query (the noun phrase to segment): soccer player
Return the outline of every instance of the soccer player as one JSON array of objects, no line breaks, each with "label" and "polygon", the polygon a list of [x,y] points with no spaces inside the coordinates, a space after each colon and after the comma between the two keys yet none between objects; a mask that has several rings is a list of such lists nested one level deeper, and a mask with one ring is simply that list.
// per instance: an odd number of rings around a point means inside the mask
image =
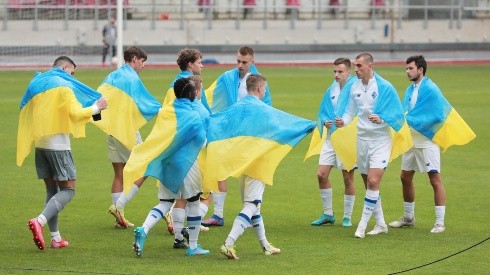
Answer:
[{"label": "soccer player", "polygon": [[[394,228],[415,226],[415,220],[414,210],[415,206],[415,190],[413,180],[415,171],[427,173],[429,180],[434,192],[435,212],[435,223],[430,233],[440,233],[445,231],[445,225],[444,221],[445,213],[446,196],[440,173],[441,168],[440,159],[440,150],[439,146],[435,141],[436,132],[433,129],[439,130],[448,116],[449,112],[452,108],[442,94],[438,86],[430,79],[426,75],[427,67],[427,63],[424,57],[420,55],[407,57],[406,64],[406,72],[408,79],[413,83],[406,89],[403,104],[404,110],[407,111],[407,119],[413,141],[413,147],[402,156],[401,175],[400,175],[402,186],[404,202],[404,215],[398,220],[388,224]],[[462,127],[460,127],[456,136],[460,136],[466,130]],[[467,141],[459,144],[463,144],[474,138],[474,132]],[[444,135],[452,136],[455,133],[445,133]],[[444,144],[440,145],[447,148]]]},{"label": "soccer player", "polygon": [[[327,136],[325,140],[320,154],[318,170],[317,174],[321,198],[324,211],[320,217],[310,224],[317,226],[328,224],[335,224],[335,219],[332,204],[332,186],[329,179],[329,175],[331,170],[334,166],[342,170],[344,182],[344,213],[342,222],[342,226],[347,227],[352,226],[351,219],[355,198],[354,171],[354,167],[345,167],[335,152],[331,139],[331,135],[336,129],[334,122],[336,116],[341,117],[345,111],[346,106],[348,102],[351,87],[356,79],[350,75],[351,64],[350,60],[346,58],[339,58],[334,61],[334,82],[327,90],[321,104],[318,117],[322,122],[324,126],[328,129]],[[328,120],[322,120],[323,113]]]},{"label": "soccer player", "polygon": [[100,98],[100,94],[76,80],[73,76],[76,66],[73,60],[66,56],[60,56],[54,62],[53,67],[50,71],[36,75],[30,83],[21,103],[21,116],[19,120],[19,131],[17,165],[21,165],[25,156],[18,150],[27,149],[21,145],[32,146],[32,140],[23,143],[27,137],[32,137],[35,145],[35,164],[38,177],[44,181],[46,188],[46,197],[44,209],[38,216],[28,221],[28,226],[32,233],[35,245],[41,250],[45,250],[45,242],[43,236],[43,228],[47,223],[50,231],[52,248],[61,248],[66,247],[70,244],[61,237],[58,227],[58,215],[74,197],[76,181],[76,167],[71,153],[70,134],[76,137],[84,136],[85,124],[91,120],[92,116],[107,108],[107,103],[104,97]]},{"label": "soccer player", "polygon": [[199,198],[202,193],[202,186],[201,173],[198,161],[198,155],[206,141],[205,126],[199,112],[194,104],[196,93],[196,84],[188,78],[179,78],[174,84],[175,100],[162,108],[152,131],[145,142],[135,147],[124,171],[125,180],[130,183],[132,178],[139,178],[149,176],[155,177],[160,181],[158,195],[160,202],[150,210],[146,219],[141,227],[137,227],[134,232],[134,250],[137,256],[141,256],[149,232],[170,210],[176,199],[183,199],[187,200],[188,213],[187,218],[189,237],[189,242],[186,255],[191,256],[208,254],[210,250],[205,250],[197,243],[200,229],[201,219],[199,205]]},{"label": "soccer player", "polygon": [[[239,101],[247,95],[246,80],[251,73],[258,73],[254,64],[254,51],[252,47],[244,46],[237,51],[237,67],[224,73],[206,90],[205,94],[208,105],[213,114]],[[202,200],[202,203],[208,205],[211,198],[213,199],[214,207],[214,212],[211,217],[202,221],[202,225],[207,227],[212,226],[224,226],[224,206],[227,193],[227,180],[218,182],[219,193],[213,193],[206,198]],[[265,96],[261,100],[270,106],[272,104],[268,86],[265,86]]]},{"label": "soccer player", "polygon": [[355,237],[364,238],[367,225],[370,218],[374,213],[376,224],[373,230],[366,234],[375,235],[388,232],[381,205],[380,188],[381,180],[389,161],[392,147],[392,140],[390,127],[399,130],[404,123],[404,117],[399,98],[393,86],[374,72],[372,54],[364,53],[357,56],[354,65],[358,79],[352,86],[348,105],[346,111],[342,117],[336,117],[335,122],[337,127],[342,127],[350,123],[356,115],[358,116],[357,129],[357,164],[366,188],[366,192],[362,216],[355,233]]},{"label": "soccer player", "polygon": [[[124,217],[124,207],[136,194],[144,181],[136,181],[127,195],[123,193],[123,170],[131,153],[132,146],[142,142],[141,135],[137,129],[143,126],[147,120],[140,119],[141,115],[139,110],[144,110],[148,120],[156,115],[161,106],[157,99],[152,96],[144,86],[139,76],[144,67],[144,63],[147,59],[147,54],[140,48],[135,46],[131,46],[124,50],[124,55],[125,65],[109,74],[104,80],[97,90],[103,94],[107,94],[108,101],[111,105],[107,115],[109,118],[104,122],[94,124],[102,128],[99,124],[108,123],[104,131],[108,133],[108,157],[112,164],[114,173],[111,191],[112,199],[112,203],[107,211],[116,218],[115,228],[126,228],[135,226]],[[129,145],[123,142],[123,138],[126,140],[134,139],[136,135],[136,140],[135,144]],[[127,98],[131,98],[134,102],[128,102],[122,101]],[[134,104],[137,110],[130,109]],[[118,134],[118,139],[113,135]],[[128,128],[134,131],[127,131]]]},{"label": "soccer player", "polygon": [[[238,258],[234,249],[234,244],[251,223],[255,231],[258,239],[266,255],[271,255],[278,254],[282,251],[268,242],[265,233],[265,228],[263,220],[260,214],[260,210],[262,203],[263,194],[265,189],[265,184],[259,180],[253,178],[243,174],[240,178],[241,194],[241,198],[244,204],[243,208],[235,219],[231,230],[225,242],[220,249],[221,253],[230,259],[238,259]],[[262,100],[265,95],[266,80],[264,76],[254,74],[247,78],[246,84],[248,96],[252,96],[258,100]]]}]

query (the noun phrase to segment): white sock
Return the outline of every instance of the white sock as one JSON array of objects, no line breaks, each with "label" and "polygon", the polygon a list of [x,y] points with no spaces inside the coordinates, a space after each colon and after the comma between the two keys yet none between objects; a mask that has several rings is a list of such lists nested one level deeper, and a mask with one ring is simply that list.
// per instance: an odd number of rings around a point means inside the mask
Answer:
[{"label": "white sock", "polygon": [[208,205],[205,204],[200,202],[199,206],[200,208],[200,215],[201,217],[205,217],[208,211]]},{"label": "white sock", "polygon": [[227,192],[220,192],[218,193],[213,193],[214,209],[214,214],[221,218],[223,218],[223,212],[225,201],[225,197],[226,199]]},{"label": "white sock", "polygon": [[354,206],[355,199],[355,195],[345,195],[344,193],[344,217],[351,219],[352,214]]},{"label": "white sock", "polygon": [[122,193],[119,197],[115,204],[117,205],[115,206],[121,209],[124,209],[125,206],[133,197],[139,190],[139,188],[138,186],[133,184],[128,194]]},{"label": "white sock", "polygon": [[113,204],[115,204],[122,193],[123,192],[117,192],[115,193],[111,193],[112,201]]},{"label": "white sock", "polygon": [[199,215],[200,211],[199,205],[199,201],[196,201],[192,202],[187,202],[187,206],[189,211],[187,218],[187,222],[189,229],[189,248],[194,249],[197,247],[198,239],[200,230],[201,220],[201,216]]},{"label": "white sock", "polygon": [[45,216],[42,214],[41,214],[37,217],[37,220],[40,224],[43,228],[47,223],[47,220]]},{"label": "white sock", "polygon": [[445,207],[446,206],[435,206],[435,210],[436,224],[443,225],[444,225]]},{"label": "white sock", "polygon": [[404,202],[404,217],[410,220],[412,220],[414,217],[414,211],[415,203],[413,202]]},{"label": "white sock", "polygon": [[251,223],[251,218],[253,214],[257,212],[257,207],[254,203],[245,202],[242,210],[235,219],[231,230],[225,242],[226,246],[232,247],[235,241],[241,236]]},{"label": "white sock", "polygon": [[324,213],[331,216],[333,215],[332,200],[332,188],[327,188],[329,189],[320,189],[320,195],[322,200],[323,210],[324,208]]},{"label": "white sock", "polygon": [[260,206],[257,211],[254,214],[251,219],[251,223],[253,227],[256,234],[258,240],[261,245],[265,250],[269,250],[270,246],[269,242],[267,240],[265,231],[265,227],[262,216],[261,217],[260,210]]},{"label": "white sock", "polygon": [[55,231],[57,232],[50,232],[51,238],[51,239],[57,241],[55,242],[60,242],[62,239],[59,231]]},{"label": "white sock", "polygon": [[186,213],[185,209],[184,209],[173,207],[172,211],[172,215],[174,227],[174,236],[176,240],[183,240],[183,236],[181,233],[182,228],[183,230]]},{"label": "white sock", "polygon": [[379,194],[379,190],[375,191],[367,189],[364,201],[364,205],[361,220],[358,225],[365,228],[367,225],[375,208]]},{"label": "white sock", "polygon": [[147,235],[149,231],[152,227],[153,227],[161,220],[162,220],[166,213],[168,213],[173,204],[174,203],[163,201],[157,205],[149,211],[148,215],[143,224],[144,230]]},{"label": "white sock", "polygon": [[381,196],[379,196],[374,209],[373,211],[373,215],[376,221],[376,224],[381,226],[386,227],[385,219],[384,218],[384,214],[382,209],[382,205]]}]

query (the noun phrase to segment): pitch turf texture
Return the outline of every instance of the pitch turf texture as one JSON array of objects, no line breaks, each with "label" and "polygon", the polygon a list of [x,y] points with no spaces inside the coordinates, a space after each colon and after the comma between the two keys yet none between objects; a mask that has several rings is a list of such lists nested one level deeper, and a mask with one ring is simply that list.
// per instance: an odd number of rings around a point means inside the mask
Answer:
[{"label": "pitch turf texture", "polygon": [[[316,174],[318,157],[302,162],[311,136],[306,137],[282,162],[276,172],[274,186],[267,186],[262,209],[268,240],[282,250],[282,254],[268,257],[263,254],[252,229],[247,230],[235,244],[239,261],[229,260],[219,253],[219,248],[226,238],[236,215],[241,208],[237,180],[231,180],[225,207],[225,226],[200,233],[199,244],[212,251],[209,256],[185,257],[185,251],[172,248],[173,237],[167,233],[163,221],[151,231],[141,258],[135,256],[132,249],[133,229],[114,230],[114,219],[107,211],[111,201],[110,191],[113,172],[107,157],[106,136],[92,125],[87,125],[87,138],[72,139],[72,148],[77,168],[77,183],[76,196],[62,212],[59,218],[60,233],[71,243],[66,249],[38,251],[26,224],[29,219],[38,215],[43,208],[45,196],[44,184],[36,178],[32,152],[22,167],[15,166],[16,139],[20,100],[34,71],[1,71],[0,108],[1,135],[0,234],[2,241],[0,248],[0,273],[58,273],[124,274],[215,273],[229,274],[282,273],[383,274],[402,271],[425,265],[413,271],[420,273],[454,273],[477,274],[487,273],[490,268],[489,216],[490,204],[488,186],[489,173],[488,159],[490,132],[490,94],[488,90],[489,65],[435,65],[429,67],[428,74],[440,87],[447,98],[476,133],[478,137],[468,145],[452,147],[442,155],[442,174],[447,196],[446,221],[446,232],[439,234],[429,233],[435,221],[432,189],[425,174],[416,174],[416,227],[403,229],[390,229],[388,234],[357,239],[353,235],[361,214],[365,192],[359,173],[355,177],[357,194],[353,216],[353,228],[344,228],[340,225],[343,211],[343,185],[339,171],[335,170],[330,175],[334,190],[333,204],[337,221],[336,225],[317,227],[310,225],[322,212]],[[332,82],[331,67],[260,67],[261,71],[267,78],[271,89],[274,106],[293,114],[314,120],[325,88]],[[386,222],[398,219],[403,213],[403,202],[399,177],[400,158],[390,164],[382,180],[381,191]],[[149,180],[126,206],[126,217],[137,225],[142,224],[148,212],[158,201],[154,180]],[[177,68],[167,69],[147,68],[140,74],[146,86],[161,102],[171,81],[178,72]],[[377,72],[393,83],[401,95],[409,83],[405,74],[404,63],[397,66],[378,67]],[[108,73],[109,69],[79,69],[76,78],[96,88]],[[203,76],[206,88],[221,72],[231,67],[205,68]],[[153,119],[141,130],[144,137],[149,133],[153,124]],[[49,231],[46,226],[44,236],[49,245]],[[374,226],[372,218],[368,230]]]}]

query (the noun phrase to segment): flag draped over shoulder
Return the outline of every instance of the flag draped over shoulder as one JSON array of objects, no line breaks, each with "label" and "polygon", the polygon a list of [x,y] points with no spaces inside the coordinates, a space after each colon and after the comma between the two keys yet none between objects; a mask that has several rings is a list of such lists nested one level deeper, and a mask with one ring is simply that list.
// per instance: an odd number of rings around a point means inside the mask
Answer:
[{"label": "flag draped over shoulder", "polygon": [[[219,76],[217,80],[207,89],[203,95],[212,113],[215,113],[224,109],[228,107],[237,102],[238,94],[238,88],[240,83],[239,72],[237,68],[225,72]],[[272,102],[268,85],[266,85],[265,97],[261,100],[265,103],[271,106]],[[249,71],[253,74],[259,74],[257,68],[252,64]]]},{"label": "flag draped over shoulder", "polygon": [[148,92],[135,70],[127,64],[112,72],[103,80],[102,84],[98,87],[98,91],[104,95],[108,103],[108,108],[102,112],[102,120],[92,122],[107,134],[114,137],[130,150],[136,145],[136,131],[143,126],[156,115],[161,107],[159,101]]},{"label": "flag draped over shoulder", "polygon": [[[349,99],[351,87],[355,82],[357,78],[350,76],[342,88],[338,100],[335,110],[332,104],[332,99],[331,90],[338,84],[335,80],[328,89],[327,89],[321,103],[317,118],[317,126],[312,135],[308,152],[305,156],[305,160],[314,155],[320,154],[324,142],[328,134],[323,131],[327,129],[324,126],[325,122],[330,120],[334,121],[336,117],[342,117],[347,107]],[[355,142],[357,131],[356,123],[354,121],[344,128],[337,128],[334,123],[329,133],[335,151],[341,151],[339,157],[346,168],[349,169],[355,165],[356,161],[356,149]]]},{"label": "flag draped over shoulder", "polygon": [[413,145],[412,139],[408,125],[406,121],[401,103],[395,88],[391,84],[376,73],[374,75],[376,80],[379,94],[373,109],[373,114],[377,114],[382,119],[391,126],[392,138],[392,149],[390,157],[390,161],[409,150]]},{"label": "flag draped over shoulder", "polygon": [[247,96],[241,100],[220,112],[211,115],[207,135],[208,140],[206,168],[204,185],[215,183],[219,180],[224,180],[230,176],[237,177],[244,174],[259,180],[272,186],[274,172],[280,162],[295,145],[314,129],[315,122],[297,117],[269,106],[254,96]]},{"label": "flag draped over shoulder", "polygon": [[416,103],[413,109],[409,111],[410,100],[414,90],[414,85],[411,85],[406,89],[402,105],[406,115],[406,119],[409,126],[426,137],[430,139],[445,150],[454,145],[463,145],[474,139],[476,135],[446,99],[443,95],[438,86],[428,77],[424,77],[421,81]]},{"label": "flag draped over shoulder", "polygon": [[170,104],[166,105],[160,110],[153,128],[151,132],[144,142],[135,146],[124,169],[124,192],[127,193],[136,180],[144,176],[150,176],[157,179],[172,192],[177,193],[185,177],[193,164],[196,160],[206,139],[206,135],[200,115],[195,111],[191,101],[187,99],[176,99]]},{"label": "flag draped over shoulder", "polygon": [[[187,71],[181,71],[172,82],[169,89],[168,89],[164,100],[163,105],[166,105],[170,103],[174,100],[176,99],[176,97],[174,91],[174,82],[181,78],[185,78],[189,77],[193,75],[191,72]],[[204,91],[204,88],[202,88],[201,93],[202,98],[200,100],[203,106],[210,112],[210,108],[207,104],[207,102]]]},{"label": "flag draped over shoulder", "polygon": [[66,72],[59,68],[54,68],[44,73],[37,73],[31,81],[20,103],[20,112],[17,141],[17,165],[21,166],[24,160],[30,152],[33,142],[43,136],[52,135],[62,133],[70,134],[76,138],[85,136],[85,125],[91,118],[92,112],[92,108],[86,108],[93,105],[101,96],[101,94],[82,83]]}]

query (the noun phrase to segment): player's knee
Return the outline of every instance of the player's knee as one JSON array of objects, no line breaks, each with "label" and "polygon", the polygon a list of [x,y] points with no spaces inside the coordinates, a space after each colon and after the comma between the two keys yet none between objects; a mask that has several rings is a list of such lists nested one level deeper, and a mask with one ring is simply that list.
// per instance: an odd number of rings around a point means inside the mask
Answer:
[{"label": "player's knee", "polygon": [[188,202],[194,202],[199,200],[202,193],[198,193],[198,194],[192,197],[187,199]]}]

